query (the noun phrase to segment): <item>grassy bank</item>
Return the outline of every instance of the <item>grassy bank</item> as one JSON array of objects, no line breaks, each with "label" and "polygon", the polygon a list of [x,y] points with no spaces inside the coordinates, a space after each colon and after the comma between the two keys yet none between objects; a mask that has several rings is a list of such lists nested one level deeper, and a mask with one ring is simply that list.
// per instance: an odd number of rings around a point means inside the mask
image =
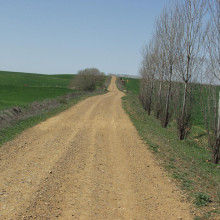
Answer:
[{"label": "grassy bank", "polygon": [[0,131],[0,146],[4,143],[13,139],[19,134],[26,129],[31,127],[53,116],[54,116],[63,111],[78,103],[80,101],[92,95],[90,94],[79,96],[77,96],[68,102],[69,103],[62,104],[58,107],[50,110],[46,112],[44,112],[23,120],[19,120],[13,123],[13,126],[8,127],[7,129],[1,130]]},{"label": "grassy bank", "polygon": [[204,129],[199,125],[202,119],[197,117],[193,119],[198,121],[197,125],[193,127],[192,133],[188,139],[183,141],[179,141],[176,132],[176,126],[175,121],[169,124],[167,129],[161,127],[160,122],[153,116],[148,116],[142,107],[138,98],[139,88],[139,79],[129,79],[125,78],[126,84],[123,88],[129,91],[125,94],[127,94],[123,99],[123,106],[130,117],[139,134],[153,152],[160,163],[169,173],[169,174],[173,179],[186,193],[189,200],[190,201],[195,204],[195,219],[218,219],[217,216],[220,216],[220,172],[219,165],[216,165],[209,162],[211,154],[206,144],[206,137]]}]

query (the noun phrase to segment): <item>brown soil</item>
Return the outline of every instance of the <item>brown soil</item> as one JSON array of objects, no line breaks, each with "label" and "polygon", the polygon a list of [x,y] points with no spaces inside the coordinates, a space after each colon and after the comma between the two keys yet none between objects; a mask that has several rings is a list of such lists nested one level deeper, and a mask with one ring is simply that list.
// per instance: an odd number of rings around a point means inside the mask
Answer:
[{"label": "brown soil", "polygon": [[190,205],[186,203],[183,196],[174,183],[170,181],[166,173],[156,162],[156,158],[149,151],[146,146],[140,139],[134,127],[122,108],[121,98],[124,94],[117,89],[115,83],[115,76],[109,87],[109,93],[89,98],[83,101],[62,113],[43,122],[34,127],[27,130],[14,140],[0,147],[0,219],[123,219],[160,219],[164,220],[181,219],[194,219],[190,213]]}]

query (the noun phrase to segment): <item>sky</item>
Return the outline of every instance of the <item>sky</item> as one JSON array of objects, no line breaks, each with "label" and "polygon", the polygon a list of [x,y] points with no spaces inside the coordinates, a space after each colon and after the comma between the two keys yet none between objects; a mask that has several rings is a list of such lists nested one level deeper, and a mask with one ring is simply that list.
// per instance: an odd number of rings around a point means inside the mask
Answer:
[{"label": "sky", "polygon": [[83,69],[94,67],[107,74],[119,74],[138,75],[140,64],[142,59],[141,52],[143,46],[149,42],[152,36],[155,20],[167,2],[166,0],[0,0],[0,70],[36,73],[49,74],[74,74]]}]

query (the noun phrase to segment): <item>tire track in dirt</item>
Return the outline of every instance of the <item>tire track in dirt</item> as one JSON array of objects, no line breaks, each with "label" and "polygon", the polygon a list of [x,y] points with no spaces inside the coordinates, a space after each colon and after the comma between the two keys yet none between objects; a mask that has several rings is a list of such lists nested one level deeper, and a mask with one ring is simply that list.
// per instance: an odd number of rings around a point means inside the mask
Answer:
[{"label": "tire track in dirt", "polygon": [[36,126],[23,132],[20,136],[0,148],[0,219],[153,219],[193,219],[190,213],[190,205],[186,203],[181,193],[175,185],[169,181],[167,175],[155,161],[154,155],[149,152],[144,144],[139,138],[135,129],[121,106],[121,98],[124,94],[117,90],[114,76],[109,89],[109,93],[89,98],[83,101],[64,112],[43,122]]}]

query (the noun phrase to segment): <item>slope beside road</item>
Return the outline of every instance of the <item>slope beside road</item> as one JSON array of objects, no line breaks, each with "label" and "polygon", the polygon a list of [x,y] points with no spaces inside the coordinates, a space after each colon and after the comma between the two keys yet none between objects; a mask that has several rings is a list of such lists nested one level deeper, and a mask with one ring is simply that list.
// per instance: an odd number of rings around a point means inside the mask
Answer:
[{"label": "slope beside road", "polygon": [[174,183],[170,181],[166,173],[156,162],[154,156],[140,139],[135,129],[127,115],[122,108],[121,98],[124,94],[117,89],[115,82],[117,78],[113,77],[107,94],[91,97],[81,102],[67,110],[25,131],[15,139],[3,145],[0,149],[0,219],[106,219],[150,219],[154,220],[193,219],[190,213],[190,205],[186,203],[183,196]]}]

